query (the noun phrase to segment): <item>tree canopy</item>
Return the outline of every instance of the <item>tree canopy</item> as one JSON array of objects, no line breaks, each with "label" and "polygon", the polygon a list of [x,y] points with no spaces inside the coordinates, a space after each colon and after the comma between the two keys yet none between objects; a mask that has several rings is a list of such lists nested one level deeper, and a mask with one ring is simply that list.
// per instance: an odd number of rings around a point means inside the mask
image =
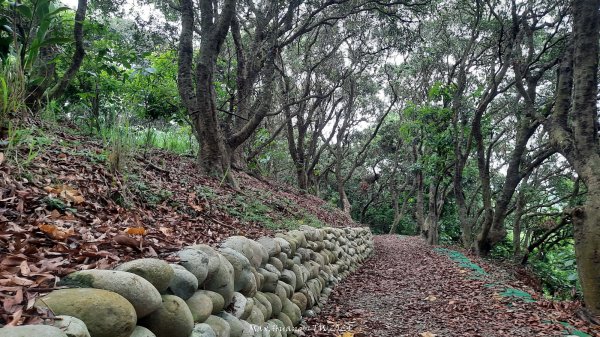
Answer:
[{"label": "tree canopy", "polygon": [[57,0],[0,1],[0,139],[4,139],[29,118],[76,127],[86,133],[106,139],[117,152],[111,169],[122,170],[122,146],[161,147],[197,158],[197,173],[212,176],[237,189],[239,183],[231,172],[243,171],[294,185],[303,192],[321,197],[379,233],[420,235],[430,244],[458,244],[480,255],[513,259],[516,263],[531,264],[541,273],[550,273],[545,286],[550,295],[567,297],[570,289],[581,291],[590,312],[600,313],[600,146],[598,119],[599,0],[521,1],[493,0],[292,0],[152,0],[119,2],[78,0],[76,4],[64,4]]}]

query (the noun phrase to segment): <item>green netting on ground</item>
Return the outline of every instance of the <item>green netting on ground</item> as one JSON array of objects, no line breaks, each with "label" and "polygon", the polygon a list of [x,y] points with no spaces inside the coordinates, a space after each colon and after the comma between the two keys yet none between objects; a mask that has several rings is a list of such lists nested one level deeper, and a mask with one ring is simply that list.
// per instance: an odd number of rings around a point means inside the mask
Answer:
[{"label": "green netting on ground", "polygon": [[499,293],[500,296],[505,297],[512,297],[516,299],[520,299],[526,302],[530,303],[535,301],[530,294],[521,290],[513,288],[506,288],[503,292]]},{"label": "green netting on ground", "polygon": [[474,263],[467,257],[463,254],[457,251],[452,250],[443,248],[435,248],[434,250],[446,255],[450,257],[453,261],[457,262],[460,267],[468,269],[474,272],[479,275],[488,275],[481,267]]},{"label": "green netting on ground", "polygon": [[593,336],[586,333],[576,329],[571,325],[569,323],[563,322],[558,322],[567,328],[569,330],[562,333],[565,335],[572,335],[582,337],[591,337]]},{"label": "green netting on ground", "polygon": [[[489,275],[480,267],[463,254],[457,251],[444,248],[435,248],[434,250],[442,254],[446,255],[452,260],[456,262],[462,268],[468,269],[475,273],[478,276],[484,276]],[[503,297],[511,297],[515,299],[521,300],[527,303],[535,302],[530,293],[514,288],[508,287],[498,294]],[[563,332],[564,335],[571,335],[581,337],[593,337],[590,335],[577,329],[565,322],[558,322],[568,329]],[[492,287],[502,286],[501,284],[495,283],[488,283],[483,286]]]}]

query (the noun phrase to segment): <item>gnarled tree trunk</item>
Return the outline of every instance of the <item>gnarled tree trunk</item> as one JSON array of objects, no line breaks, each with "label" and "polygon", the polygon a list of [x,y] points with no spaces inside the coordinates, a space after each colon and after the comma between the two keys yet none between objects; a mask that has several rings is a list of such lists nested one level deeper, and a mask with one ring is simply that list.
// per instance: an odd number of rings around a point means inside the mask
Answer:
[{"label": "gnarled tree trunk", "polygon": [[183,103],[187,109],[193,127],[200,146],[198,157],[198,162],[201,172],[208,175],[223,177],[227,177],[229,182],[235,187],[237,186],[231,172],[230,154],[227,147],[217,118],[216,107],[216,99],[213,84],[213,78],[218,54],[227,34],[232,19],[235,14],[236,0],[225,0],[217,16],[217,3],[210,0],[200,0],[200,33],[202,37],[200,47],[200,55],[194,70],[193,63],[194,55],[193,40],[195,20],[195,10],[193,0],[180,0],[180,7],[182,28],[180,38],[179,52],[178,87]]},{"label": "gnarled tree trunk", "polygon": [[600,141],[598,133],[598,114],[597,103],[598,81],[597,77],[599,52],[600,0],[575,0],[572,7],[573,13],[573,23],[572,46],[566,53],[561,64],[553,113],[545,122],[553,146],[565,156],[587,187],[587,197],[583,207],[576,208],[571,215],[574,227],[575,248],[578,272],[586,306],[593,314],[600,314],[600,240]]}]

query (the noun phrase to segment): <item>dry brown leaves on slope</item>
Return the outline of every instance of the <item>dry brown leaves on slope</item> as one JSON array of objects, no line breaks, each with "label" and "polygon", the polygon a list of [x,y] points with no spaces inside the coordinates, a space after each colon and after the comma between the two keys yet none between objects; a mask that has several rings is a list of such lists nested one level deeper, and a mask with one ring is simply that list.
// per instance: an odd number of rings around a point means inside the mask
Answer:
[{"label": "dry brown leaves on slope", "polygon": [[[25,168],[9,161],[3,155],[0,161],[0,302],[0,325],[30,323],[39,319],[39,314],[33,311],[32,304],[36,297],[53,289],[59,278],[75,270],[111,267],[118,263],[141,257],[156,257],[172,260],[172,253],[184,246],[197,243],[216,244],[228,236],[239,235],[255,238],[273,233],[256,222],[247,222],[228,214],[226,204],[236,192],[214,180],[198,175],[193,159],[162,151],[150,151],[147,156],[130,158],[125,174],[117,174],[109,171],[105,162],[106,153],[100,144],[85,138],[62,134],[54,136],[53,143],[42,150]],[[293,190],[255,179],[246,175],[239,175],[243,182],[242,193],[256,193],[265,188],[275,199],[281,194],[305,204],[293,207],[326,218],[329,212],[321,207],[325,202],[296,195]],[[214,193],[213,197],[197,194],[200,186],[209,187]],[[341,225],[344,220],[338,220],[334,225]]]}]

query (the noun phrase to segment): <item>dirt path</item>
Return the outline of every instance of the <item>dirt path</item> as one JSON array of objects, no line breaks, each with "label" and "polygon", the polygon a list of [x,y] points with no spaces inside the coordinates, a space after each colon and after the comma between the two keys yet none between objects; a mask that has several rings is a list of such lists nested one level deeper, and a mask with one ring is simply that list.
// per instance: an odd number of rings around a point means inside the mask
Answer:
[{"label": "dirt path", "polygon": [[[565,315],[564,307],[549,304],[545,301],[527,303],[520,298],[499,296],[508,287],[494,281],[494,276],[461,266],[442,251],[436,250],[426,245],[417,237],[377,236],[375,240],[375,255],[357,271],[336,286],[323,310],[318,317],[307,320],[309,327],[318,330],[308,331],[307,336],[372,336],[376,337],[393,336],[443,337],[452,336],[560,336],[565,329],[560,324],[548,322]],[[355,335],[342,333],[351,330]],[[336,331],[318,331],[332,328]]]}]

